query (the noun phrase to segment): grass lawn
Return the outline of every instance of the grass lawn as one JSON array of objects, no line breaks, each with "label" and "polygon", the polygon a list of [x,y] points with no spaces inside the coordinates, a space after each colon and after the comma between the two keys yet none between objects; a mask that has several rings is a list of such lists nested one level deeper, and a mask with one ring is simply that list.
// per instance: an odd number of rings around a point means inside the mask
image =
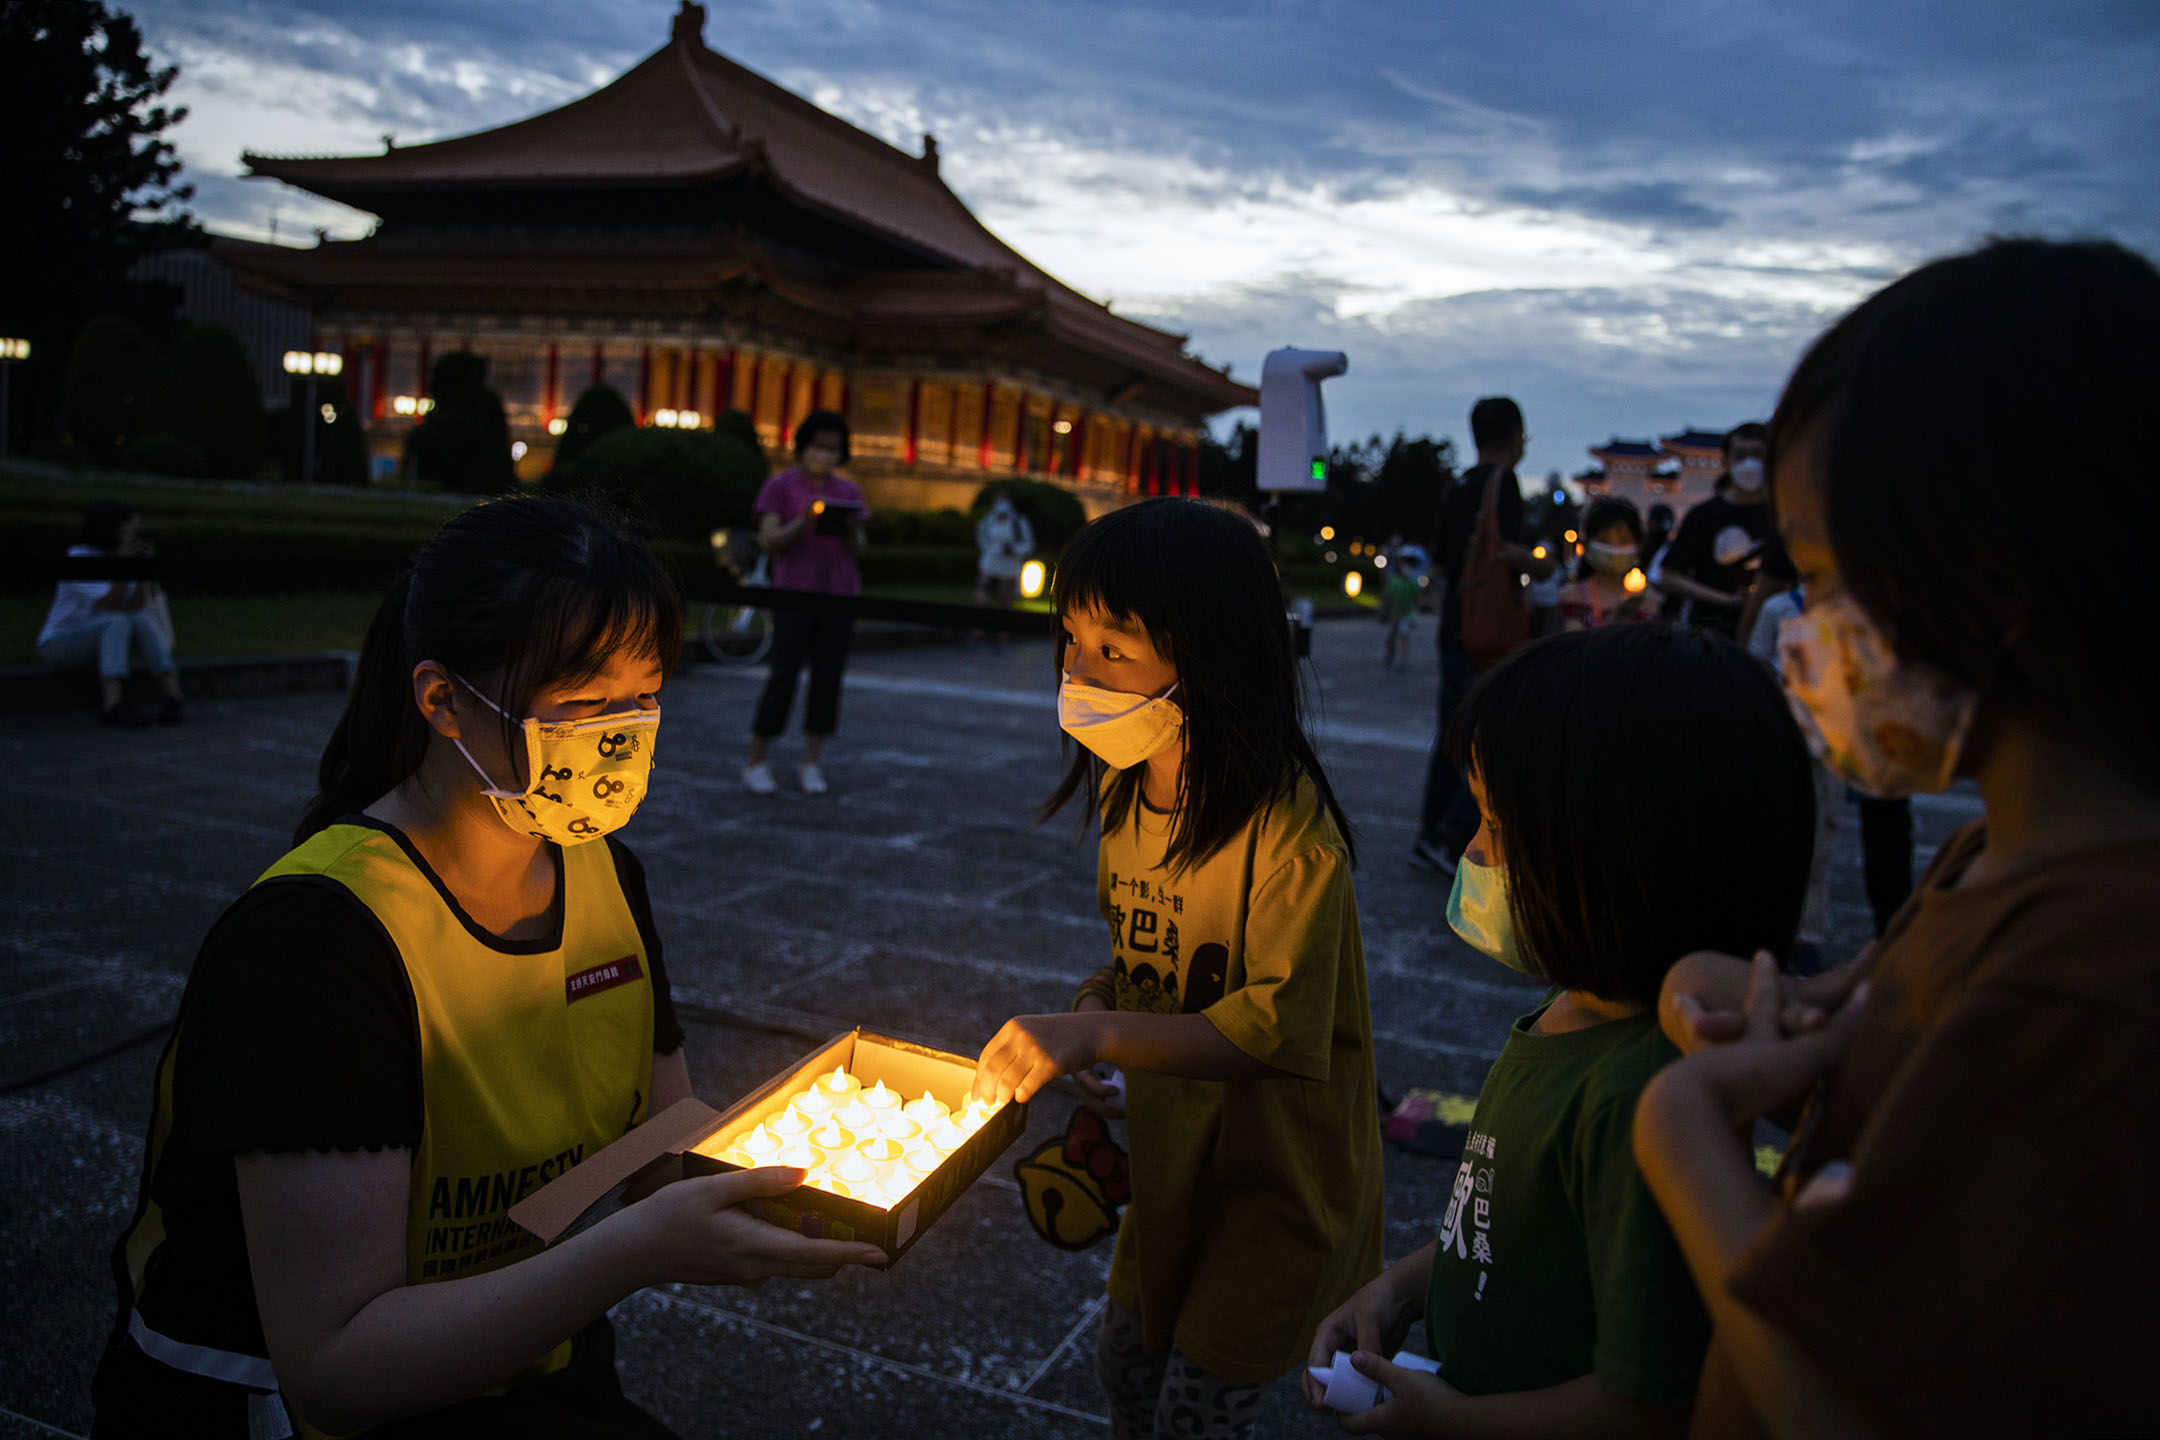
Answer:
[{"label": "grass lawn", "polygon": [[[378,594],[331,591],[252,595],[169,595],[180,657],[294,653],[333,649],[358,650],[379,598]],[[45,594],[0,594],[0,665],[36,662],[35,640],[51,602]]]}]

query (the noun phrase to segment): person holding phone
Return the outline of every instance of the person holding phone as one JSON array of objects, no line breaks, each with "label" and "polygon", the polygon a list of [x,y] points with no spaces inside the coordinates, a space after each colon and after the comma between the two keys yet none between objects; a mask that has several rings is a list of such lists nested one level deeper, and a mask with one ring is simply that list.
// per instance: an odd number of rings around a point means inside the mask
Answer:
[{"label": "person holding phone", "polygon": [[[848,426],[842,415],[818,409],[805,416],[794,433],[795,465],[766,481],[755,502],[760,545],[772,556],[773,583],[778,588],[848,595],[860,593],[859,558],[869,511],[859,487],[836,471],[850,459]],[[840,613],[779,609],[774,612],[768,679],[754,711],[752,741],[742,776],[746,790],[760,796],[778,790],[768,762],[770,742],[785,730],[800,671],[807,659],[811,675],[804,719],[804,755],[798,774],[803,793],[820,796],[829,790],[820,763],[826,742],[836,729],[843,674],[852,633],[852,616]]]},{"label": "person holding phone", "polygon": [[[124,693],[131,666],[138,661],[157,678],[164,699],[154,718],[160,723],[179,723],[184,717],[184,700],[171,652],[174,638],[169,610],[161,588],[151,580],[62,580],[56,585],[54,598],[36,643],[39,657],[52,669],[96,668],[100,682],[100,723],[136,727],[150,725],[152,717],[128,704]],[[80,540],[66,552],[69,557],[147,557],[154,553],[148,536],[140,532],[138,512],[124,503],[102,499],[89,507]]]}]

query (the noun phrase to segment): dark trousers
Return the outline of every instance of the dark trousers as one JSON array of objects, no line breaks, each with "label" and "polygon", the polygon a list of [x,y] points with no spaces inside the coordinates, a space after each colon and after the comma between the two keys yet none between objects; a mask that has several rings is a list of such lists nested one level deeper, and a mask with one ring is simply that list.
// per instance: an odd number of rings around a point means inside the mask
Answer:
[{"label": "dark trousers", "polygon": [[769,677],[755,709],[753,735],[768,740],[784,732],[800,672],[806,659],[811,670],[803,731],[810,736],[829,736],[836,731],[843,675],[852,632],[852,616],[835,613],[777,610],[772,613],[773,643],[769,658]]},{"label": "dark trousers", "polygon": [[1863,795],[1858,797],[1865,882],[1877,936],[1881,935],[1892,918],[1912,892],[1913,828],[1910,798],[1883,799]]},{"label": "dark trousers", "polygon": [[1458,859],[1479,826],[1476,803],[1462,774],[1446,753],[1452,715],[1479,675],[1467,653],[1442,646],[1439,651],[1440,678],[1437,733],[1428,768],[1420,820],[1420,839]]}]

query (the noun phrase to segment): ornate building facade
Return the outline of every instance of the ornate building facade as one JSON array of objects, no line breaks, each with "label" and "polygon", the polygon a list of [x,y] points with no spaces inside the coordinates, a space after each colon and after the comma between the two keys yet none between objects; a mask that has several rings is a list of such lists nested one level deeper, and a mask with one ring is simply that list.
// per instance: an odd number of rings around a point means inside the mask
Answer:
[{"label": "ornate building facade", "polygon": [[1677,520],[1694,504],[1711,496],[1724,469],[1723,452],[1724,432],[1706,432],[1691,426],[1678,434],[1661,437],[1657,442],[1615,439],[1588,451],[1599,465],[1574,477],[1588,495],[1627,498],[1646,514],[1651,505],[1661,503],[1671,506]]},{"label": "ornate building facade", "polygon": [[854,432],[853,473],[877,504],[910,508],[966,504],[986,480],[1018,473],[1059,480],[1096,512],[1134,496],[1196,487],[1199,429],[1214,412],[1257,403],[1256,392],[1187,353],[1184,338],[1118,316],[1047,275],[990,233],[941,180],[935,139],[911,156],[705,47],[703,6],[683,3],[668,44],[600,90],[553,111],[473,135],[370,155],[317,158],[243,157],[250,169],[380,217],[367,238],[298,249],[220,239],[212,253],[252,288],[308,307],[319,347],[343,351],[347,389],[367,421],[379,465],[401,454],[405,434],[425,410],[431,358],[454,349],[485,355],[529,478],[547,470],[567,412],[587,385],[619,389],[641,421],[709,427],[722,409],[748,411],[767,447],[784,453],[795,422],[814,407],[844,412]]}]

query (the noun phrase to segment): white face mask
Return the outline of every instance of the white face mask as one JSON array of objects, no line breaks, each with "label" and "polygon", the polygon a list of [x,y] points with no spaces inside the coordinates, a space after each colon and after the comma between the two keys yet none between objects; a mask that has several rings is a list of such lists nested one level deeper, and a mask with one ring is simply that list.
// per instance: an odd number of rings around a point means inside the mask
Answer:
[{"label": "white face mask", "polygon": [[1736,461],[1729,467],[1729,474],[1735,488],[1742,492],[1751,494],[1760,490],[1765,482],[1766,474],[1765,462],[1760,459],[1748,458]]},{"label": "white face mask", "polygon": [[1598,573],[1613,577],[1623,576],[1638,565],[1638,550],[1632,545],[1614,545],[1592,541],[1587,547],[1587,557],[1593,570]]},{"label": "white face mask", "polygon": [[1899,661],[1860,606],[1850,596],[1839,595],[1781,623],[1778,638],[1784,684],[1793,712],[1816,755],[1834,772],[1860,790],[1882,798],[1943,791],[1952,783],[1972,718],[1976,695],[1943,675]]},{"label": "white face mask", "polygon": [[[659,710],[640,710],[569,721],[522,720],[530,780],[524,793],[498,787],[458,740],[452,740],[482,782],[481,793],[490,799],[503,823],[515,832],[567,846],[593,840],[622,827],[635,812],[647,791],[659,720]],[[505,719],[509,714],[464,677],[455,678]]]},{"label": "white face mask", "polygon": [[1075,682],[1067,673],[1059,689],[1060,727],[1113,768],[1129,770],[1176,744],[1183,732],[1184,712],[1170,696],[1175,684],[1159,696],[1141,697]]}]

